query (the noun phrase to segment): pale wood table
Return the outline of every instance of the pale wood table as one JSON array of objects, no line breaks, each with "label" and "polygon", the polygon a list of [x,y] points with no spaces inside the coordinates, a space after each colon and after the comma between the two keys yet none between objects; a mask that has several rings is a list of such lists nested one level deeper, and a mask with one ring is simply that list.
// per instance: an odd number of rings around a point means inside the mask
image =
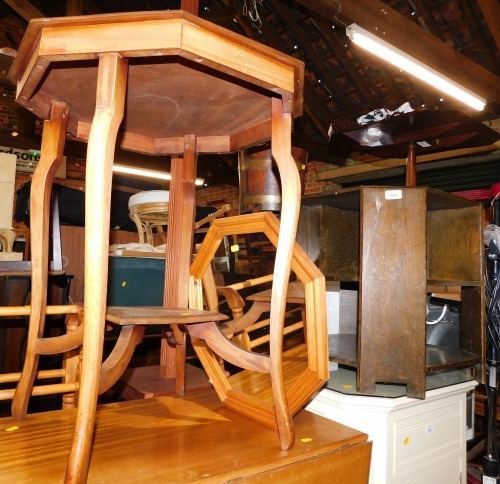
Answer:
[{"label": "pale wood table", "polygon": [[[185,398],[163,397],[98,406],[94,448],[88,476],[89,483],[217,483],[240,482],[302,484],[307,482],[363,484],[368,482],[372,444],[364,433],[303,410],[295,418],[298,441],[293,449],[284,453],[275,443],[275,431],[254,423],[244,416],[221,405],[214,391],[191,394]],[[0,446],[8,451],[0,452],[0,474],[4,482],[48,484],[61,483],[66,463],[75,413],[72,409],[61,412],[48,412],[32,415],[28,420],[20,422],[12,418],[1,419]],[[54,446],[54,435],[58,437]]]},{"label": "pale wood table", "polygon": [[[67,474],[68,483],[85,480],[90,453],[101,363],[105,322],[110,202],[113,156],[116,147],[155,155],[172,154],[169,225],[167,243],[164,304],[168,307],[185,308],[189,305],[190,270],[195,204],[196,159],[198,153],[226,153],[271,140],[272,154],[279,169],[283,191],[271,317],[277,342],[284,314],[284,300],[289,276],[300,202],[300,180],[291,152],[291,132],[293,118],[302,114],[303,65],[300,61],[181,11],[161,11],[31,20],[9,76],[17,88],[17,101],[45,121],[39,166],[33,177],[31,204],[32,261],[33,265],[33,292],[29,339],[25,367],[13,403],[13,415],[21,419],[25,414],[38,358],[37,347],[45,315],[50,187],[63,155],[66,136],[87,141],[85,219],[84,327],[80,391],[76,428]],[[280,366],[281,348],[279,343],[273,348],[277,386],[274,390],[278,428],[283,447],[293,446],[293,427],[285,399]],[[162,360],[165,377],[169,372],[168,345],[164,342]],[[178,344],[175,358],[178,365],[184,365],[184,344]],[[177,330],[176,339],[182,343],[183,333]],[[178,374],[179,388],[183,387],[182,375]]]}]

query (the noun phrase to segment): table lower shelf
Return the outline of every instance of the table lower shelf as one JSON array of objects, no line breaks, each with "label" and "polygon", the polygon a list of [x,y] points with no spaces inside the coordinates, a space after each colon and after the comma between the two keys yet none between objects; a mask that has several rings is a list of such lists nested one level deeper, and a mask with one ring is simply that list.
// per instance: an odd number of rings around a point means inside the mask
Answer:
[{"label": "table lower shelf", "polygon": [[[160,375],[160,367],[156,365],[132,368],[127,369],[121,378],[113,387],[113,391],[126,400],[130,400],[170,395],[171,396],[176,394],[176,385],[175,378],[162,378]],[[186,392],[200,391],[208,389],[212,387],[204,370],[195,366],[190,364],[186,364]]]}]

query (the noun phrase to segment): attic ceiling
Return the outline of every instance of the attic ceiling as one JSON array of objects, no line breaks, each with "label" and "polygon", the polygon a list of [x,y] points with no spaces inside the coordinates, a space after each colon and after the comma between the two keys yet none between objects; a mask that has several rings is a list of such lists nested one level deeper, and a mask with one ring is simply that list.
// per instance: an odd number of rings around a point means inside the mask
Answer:
[{"label": "attic ceiling", "polygon": [[[392,171],[383,170],[384,159],[361,157],[352,150],[330,141],[329,133],[347,131],[356,127],[358,117],[379,108],[394,110],[406,102],[414,109],[459,110],[500,132],[500,4],[497,0],[304,0],[199,0],[199,16],[305,61],[304,115],[294,122],[293,144],[308,151],[310,161],[319,161],[333,165],[336,169],[325,172],[323,179],[353,183],[369,179],[400,176],[405,160],[389,162]],[[465,106],[354,46],[345,35],[346,26],[354,22],[371,32],[384,32],[386,40],[459,81],[489,101],[483,112],[473,112]],[[0,0],[0,17],[15,14],[25,22],[37,17],[171,9],[180,9],[180,0],[108,0],[104,3],[93,0],[32,0]],[[474,172],[475,187],[483,188],[500,179],[500,144],[489,145],[458,150],[446,150],[434,157],[431,163],[419,165],[425,172],[425,179],[431,183],[433,170],[443,179],[447,170],[452,173],[458,165],[463,179]],[[199,175],[211,183],[238,183],[237,155],[215,156],[199,156]],[[33,128],[28,116],[22,116],[27,137]],[[16,49],[20,39],[11,34],[12,48]],[[453,186],[450,190],[461,190],[463,184],[458,181]],[[478,165],[485,176],[478,176]],[[193,5],[197,0],[186,0]],[[10,103],[9,109],[17,109]]]}]

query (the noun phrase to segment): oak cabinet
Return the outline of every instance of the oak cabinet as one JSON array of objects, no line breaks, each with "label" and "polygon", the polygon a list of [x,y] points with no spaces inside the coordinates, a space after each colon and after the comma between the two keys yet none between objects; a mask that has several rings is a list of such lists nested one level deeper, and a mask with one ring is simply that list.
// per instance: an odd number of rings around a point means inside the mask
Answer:
[{"label": "oak cabinet", "polygon": [[[357,326],[352,334],[342,334],[342,319],[340,334],[329,336],[330,360],[357,368],[357,390],[363,393],[374,394],[376,382],[407,384],[407,397],[424,398],[426,374],[458,367],[473,367],[478,380],[482,381],[482,365],[485,356],[484,301],[482,218],[483,207],[478,203],[444,192],[424,187],[387,187],[365,186],[340,191],[325,196],[304,198],[301,227],[307,231],[307,240],[312,241],[316,237],[317,264],[327,279],[338,281],[357,291]],[[458,348],[426,345],[426,297],[433,291],[458,291],[460,298],[460,343]]]}]

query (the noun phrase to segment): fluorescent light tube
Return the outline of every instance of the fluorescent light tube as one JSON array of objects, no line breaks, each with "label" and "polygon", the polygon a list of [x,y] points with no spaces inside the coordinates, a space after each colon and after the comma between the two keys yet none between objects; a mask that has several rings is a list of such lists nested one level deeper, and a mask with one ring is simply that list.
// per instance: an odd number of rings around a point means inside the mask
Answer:
[{"label": "fluorescent light tube", "polygon": [[469,90],[430,67],[400,50],[354,23],[347,27],[346,32],[351,41],[375,55],[440,90],[446,94],[458,100],[479,111],[483,110],[486,104],[486,99],[480,97]]},{"label": "fluorescent light tube", "polygon": [[[164,180],[169,181],[171,180],[171,175],[168,173],[147,169],[131,167],[127,166],[119,165],[113,165],[113,171],[117,173],[139,176],[144,177]],[[196,186],[201,186],[205,183],[203,179],[198,178],[194,181]]]}]

